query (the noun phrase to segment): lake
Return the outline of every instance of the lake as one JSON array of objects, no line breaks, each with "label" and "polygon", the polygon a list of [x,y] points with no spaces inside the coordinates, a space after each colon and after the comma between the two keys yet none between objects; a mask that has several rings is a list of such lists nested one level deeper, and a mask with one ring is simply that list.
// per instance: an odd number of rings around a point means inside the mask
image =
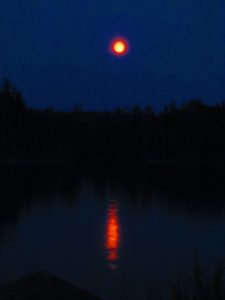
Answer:
[{"label": "lake", "polygon": [[4,284],[33,272],[41,270],[50,272],[105,299],[147,299],[150,291],[165,290],[178,277],[185,278],[190,275],[194,256],[196,252],[203,264],[210,270],[217,262],[225,257],[225,171],[220,167],[176,167],[172,165],[160,166],[127,166],[115,165],[84,167],[80,165],[70,166],[19,164],[1,165],[0,173],[1,187],[0,218],[0,283]]}]

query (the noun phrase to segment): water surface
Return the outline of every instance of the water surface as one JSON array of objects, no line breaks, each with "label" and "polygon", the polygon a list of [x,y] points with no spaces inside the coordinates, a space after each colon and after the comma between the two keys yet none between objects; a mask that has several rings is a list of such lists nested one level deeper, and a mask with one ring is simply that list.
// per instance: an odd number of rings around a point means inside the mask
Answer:
[{"label": "water surface", "polygon": [[189,274],[194,252],[198,252],[200,258],[209,269],[220,259],[224,259],[225,247],[225,231],[224,204],[225,197],[223,172],[206,168],[199,170],[191,168],[183,169],[168,167],[153,167],[147,170],[139,167],[123,168],[117,166],[86,169],[82,167],[58,166],[10,166],[1,166],[0,176],[1,182],[0,226],[0,280],[2,284],[39,270],[45,270],[61,277],[78,286],[106,299],[148,299],[149,290],[165,287],[178,276],[184,277]]}]

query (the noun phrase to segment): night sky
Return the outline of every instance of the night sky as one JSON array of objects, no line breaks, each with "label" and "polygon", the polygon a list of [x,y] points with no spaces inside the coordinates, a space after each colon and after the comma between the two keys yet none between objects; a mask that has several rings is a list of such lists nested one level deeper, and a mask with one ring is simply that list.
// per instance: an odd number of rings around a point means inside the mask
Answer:
[{"label": "night sky", "polygon": [[[225,0],[98,0],[0,0],[0,79],[7,76],[20,89],[28,106],[36,108],[53,107],[60,110],[72,110],[76,105],[80,105],[86,110],[106,110],[118,107],[130,107],[136,104],[141,106],[150,105],[158,111],[174,98],[178,104],[193,98],[199,98],[210,104],[225,99]],[[108,46],[112,38],[119,35],[128,38],[130,45],[130,51],[125,57],[114,57],[108,50]]]}]

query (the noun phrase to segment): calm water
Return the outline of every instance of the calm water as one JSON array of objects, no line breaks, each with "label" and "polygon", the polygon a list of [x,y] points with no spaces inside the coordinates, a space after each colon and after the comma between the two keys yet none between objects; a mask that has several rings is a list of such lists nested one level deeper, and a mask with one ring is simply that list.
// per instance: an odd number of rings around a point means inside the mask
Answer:
[{"label": "calm water", "polygon": [[106,299],[147,299],[149,287],[153,289],[166,286],[179,275],[184,277],[189,274],[195,251],[207,267],[211,268],[217,260],[225,258],[225,197],[223,172],[207,170],[185,170],[156,167],[144,172],[141,168],[131,168],[125,171],[116,167],[85,171],[81,168],[28,166],[18,167],[12,166],[2,166],[0,173],[1,185],[0,224],[0,282],[5,283],[39,270],[48,271],[65,279]]}]

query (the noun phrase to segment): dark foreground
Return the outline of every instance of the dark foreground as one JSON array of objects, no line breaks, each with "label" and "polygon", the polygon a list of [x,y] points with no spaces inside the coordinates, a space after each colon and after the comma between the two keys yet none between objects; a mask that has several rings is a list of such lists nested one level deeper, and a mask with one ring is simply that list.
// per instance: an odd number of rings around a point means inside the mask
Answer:
[{"label": "dark foreground", "polygon": [[2,288],[0,292],[0,300],[44,300],[50,299],[59,300],[96,300],[101,299],[86,291],[76,287],[57,277],[50,274],[46,272],[38,272],[24,278],[10,284]]}]

